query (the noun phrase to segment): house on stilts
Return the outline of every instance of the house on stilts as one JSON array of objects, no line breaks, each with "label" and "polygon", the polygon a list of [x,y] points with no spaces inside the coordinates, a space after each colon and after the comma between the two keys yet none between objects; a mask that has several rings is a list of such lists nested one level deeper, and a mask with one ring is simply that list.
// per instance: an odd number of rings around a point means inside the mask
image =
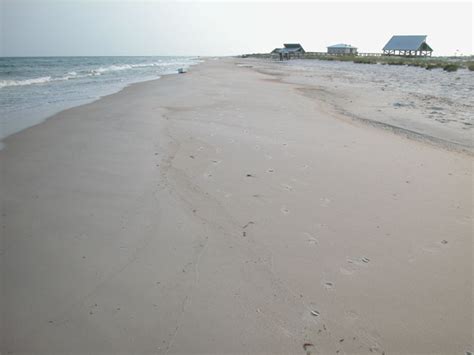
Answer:
[{"label": "house on stilts", "polygon": [[427,35],[394,35],[383,48],[383,55],[390,56],[408,56],[412,57],[421,56],[431,56],[433,50],[426,42]]},{"label": "house on stilts", "polygon": [[280,59],[281,60],[285,59],[298,58],[302,57],[304,55],[305,51],[302,46],[298,43],[293,43],[289,44],[284,44],[284,48],[276,48],[270,53],[273,55],[278,55]]}]

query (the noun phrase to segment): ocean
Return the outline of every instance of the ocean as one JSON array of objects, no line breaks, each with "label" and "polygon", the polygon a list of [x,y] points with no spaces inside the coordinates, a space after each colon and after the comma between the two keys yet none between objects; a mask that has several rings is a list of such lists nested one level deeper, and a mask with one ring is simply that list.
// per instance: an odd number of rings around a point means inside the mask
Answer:
[{"label": "ocean", "polygon": [[148,57],[24,57],[20,58],[0,57],[0,139],[41,122],[48,117],[62,110],[91,102],[101,97],[118,91],[130,84],[159,78],[163,75],[177,73],[178,68],[186,68],[199,62],[199,57]]}]

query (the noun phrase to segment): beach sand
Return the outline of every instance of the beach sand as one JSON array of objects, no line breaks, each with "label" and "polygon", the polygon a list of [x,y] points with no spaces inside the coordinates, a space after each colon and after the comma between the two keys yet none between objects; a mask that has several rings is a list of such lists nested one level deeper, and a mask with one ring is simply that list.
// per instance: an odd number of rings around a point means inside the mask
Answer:
[{"label": "beach sand", "polygon": [[159,80],[137,84],[87,105],[61,112],[45,122],[7,138],[0,156],[2,171],[1,318],[2,353],[69,354],[172,354],[306,354],[464,354],[472,349],[473,315],[472,212],[472,156],[415,140],[347,118],[315,95],[304,95],[309,85],[283,83],[279,77],[261,73],[230,58],[206,61],[182,75],[165,76]]}]

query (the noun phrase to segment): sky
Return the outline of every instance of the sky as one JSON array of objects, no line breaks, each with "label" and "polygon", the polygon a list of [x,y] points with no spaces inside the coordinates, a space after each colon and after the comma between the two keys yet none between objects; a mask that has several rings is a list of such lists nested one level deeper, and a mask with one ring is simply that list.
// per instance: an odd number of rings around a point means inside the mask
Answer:
[{"label": "sky", "polygon": [[428,35],[427,42],[434,50],[433,55],[473,54],[473,6],[471,1],[460,2],[450,1],[441,2],[379,1],[362,2],[358,1],[338,2],[306,1],[302,2],[288,1],[238,1],[176,1],[56,0],[0,0],[0,56],[174,55],[192,55],[213,56],[268,52],[284,43],[295,42],[301,43],[306,51],[325,51],[327,46],[338,43],[351,44],[359,48],[359,52],[379,52],[393,34]]}]

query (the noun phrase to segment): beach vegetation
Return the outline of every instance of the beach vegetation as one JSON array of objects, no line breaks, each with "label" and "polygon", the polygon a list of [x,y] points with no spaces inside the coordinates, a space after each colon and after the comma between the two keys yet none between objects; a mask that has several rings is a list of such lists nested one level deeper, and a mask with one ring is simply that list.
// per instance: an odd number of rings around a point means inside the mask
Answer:
[{"label": "beach vegetation", "polygon": [[[352,62],[358,64],[377,64],[395,66],[407,66],[423,68],[429,70],[440,68],[447,72],[454,72],[462,68],[474,71],[474,62],[472,56],[462,58],[440,57],[408,57],[394,56],[372,55],[329,55],[325,53],[315,52],[306,52],[301,59],[313,59],[327,61],[333,61]],[[271,54],[251,54],[244,57],[268,58],[272,58]]]},{"label": "beach vegetation", "polygon": [[425,68],[428,70],[436,69],[438,68],[442,68],[443,66],[442,64],[438,63],[430,63],[425,66]]},{"label": "beach vegetation", "polygon": [[449,72],[454,72],[458,70],[460,66],[459,65],[459,64],[454,63],[451,63],[444,65],[443,70]]}]

